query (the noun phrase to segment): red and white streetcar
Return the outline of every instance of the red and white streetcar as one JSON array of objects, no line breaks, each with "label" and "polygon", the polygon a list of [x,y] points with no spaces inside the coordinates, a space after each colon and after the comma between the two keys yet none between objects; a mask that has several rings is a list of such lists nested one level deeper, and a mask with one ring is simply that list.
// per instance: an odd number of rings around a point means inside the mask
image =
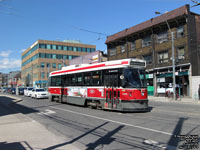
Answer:
[{"label": "red and white streetcar", "polygon": [[134,59],[124,59],[122,60],[116,60],[93,64],[87,64],[75,65],[64,67],[60,70],[52,72],[50,74],[48,92],[49,90],[49,99],[52,101],[64,102],[79,105],[86,106],[94,108],[98,108],[130,112],[135,111],[148,111],[148,100],[146,83],[145,74],[145,70],[146,64],[144,60]]}]

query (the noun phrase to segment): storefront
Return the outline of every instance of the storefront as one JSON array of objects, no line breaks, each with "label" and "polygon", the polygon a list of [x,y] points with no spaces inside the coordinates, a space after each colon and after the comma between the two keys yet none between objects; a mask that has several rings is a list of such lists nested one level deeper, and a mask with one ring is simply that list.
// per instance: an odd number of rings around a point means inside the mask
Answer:
[{"label": "storefront", "polygon": [[49,81],[43,80],[44,81],[39,80],[37,82],[36,80],[33,84],[33,87],[42,88],[46,88],[47,86],[47,82]]},{"label": "storefront", "polygon": [[[157,88],[156,92],[158,96],[165,96],[166,92],[168,91],[173,92],[173,76],[172,78],[173,74],[171,73],[158,73],[157,75],[156,73]],[[175,72],[176,79],[175,83],[176,81],[176,93],[177,93],[182,96],[189,96],[189,72],[187,71],[178,71],[180,72]]]}]

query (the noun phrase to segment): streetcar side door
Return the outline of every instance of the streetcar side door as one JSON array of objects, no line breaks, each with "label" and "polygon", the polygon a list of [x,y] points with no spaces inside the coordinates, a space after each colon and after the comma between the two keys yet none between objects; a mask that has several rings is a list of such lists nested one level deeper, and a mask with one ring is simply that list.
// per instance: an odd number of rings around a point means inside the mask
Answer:
[{"label": "streetcar side door", "polygon": [[119,77],[120,75],[117,71],[115,72],[107,72],[104,76],[104,83],[106,98],[106,105],[103,106],[106,107],[109,109],[117,109],[119,108],[118,103],[119,105],[119,97],[120,99],[119,95],[120,91],[119,89],[120,85]]},{"label": "streetcar side door", "polygon": [[62,78],[62,82],[61,95],[61,102],[67,102],[68,89],[66,87],[69,83],[69,79],[70,81],[69,77],[65,76]]}]

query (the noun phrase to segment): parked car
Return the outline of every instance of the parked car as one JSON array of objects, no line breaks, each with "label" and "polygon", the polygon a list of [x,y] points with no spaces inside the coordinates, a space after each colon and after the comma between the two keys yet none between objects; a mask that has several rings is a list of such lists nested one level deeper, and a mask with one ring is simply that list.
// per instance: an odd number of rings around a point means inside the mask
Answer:
[{"label": "parked car", "polygon": [[18,88],[19,95],[24,95],[24,88]]},{"label": "parked car", "polygon": [[33,89],[31,93],[31,97],[34,98],[38,99],[39,98],[48,98],[48,92],[45,90],[41,88],[36,88],[38,89]]},{"label": "parked car", "polygon": [[12,94],[16,94],[16,88],[11,88],[10,94],[11,93]]},{"label": "parked car", "polygon": [[7,88],[7,93],[11,94],[11,89],[13,88]]},{"label": "parked car", "polygon": [[27,96],[32,96],[30,95],[33,88],[31,87],[27,87],[24,91],[24,95]]},{"label": "parked car", "polygon": [[7,89],[9,88],[4,87],[2,91],[3,92],[7,92]]}]

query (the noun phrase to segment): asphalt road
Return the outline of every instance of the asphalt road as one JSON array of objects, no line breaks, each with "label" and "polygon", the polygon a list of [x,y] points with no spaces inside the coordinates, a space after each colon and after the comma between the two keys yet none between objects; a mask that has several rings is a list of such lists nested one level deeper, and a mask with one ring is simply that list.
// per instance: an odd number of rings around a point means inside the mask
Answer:
[{"label": "asphalt road", "polygon": [[46,126],[48,130],[66,138],[66,142],[52,146],[50,149],[58,148],[63,145],[72,144],[82,149],[89,150],[142,150],[167,149],[172,150],[178,147],[183,149],[184,145],[186,149],[198,149],[190,146],[199,146],[200,128],[200,105],[191,104],[167,103],[152,101],[150,103],[150,112],[144,113],[124,113],[91,109],[78,106],[57,103],[55,102],[50,102],[46,99],[35,100],[28,97],[21,96],[24,101],[10,105],[20,112],[27,115],[36,121]]}]

